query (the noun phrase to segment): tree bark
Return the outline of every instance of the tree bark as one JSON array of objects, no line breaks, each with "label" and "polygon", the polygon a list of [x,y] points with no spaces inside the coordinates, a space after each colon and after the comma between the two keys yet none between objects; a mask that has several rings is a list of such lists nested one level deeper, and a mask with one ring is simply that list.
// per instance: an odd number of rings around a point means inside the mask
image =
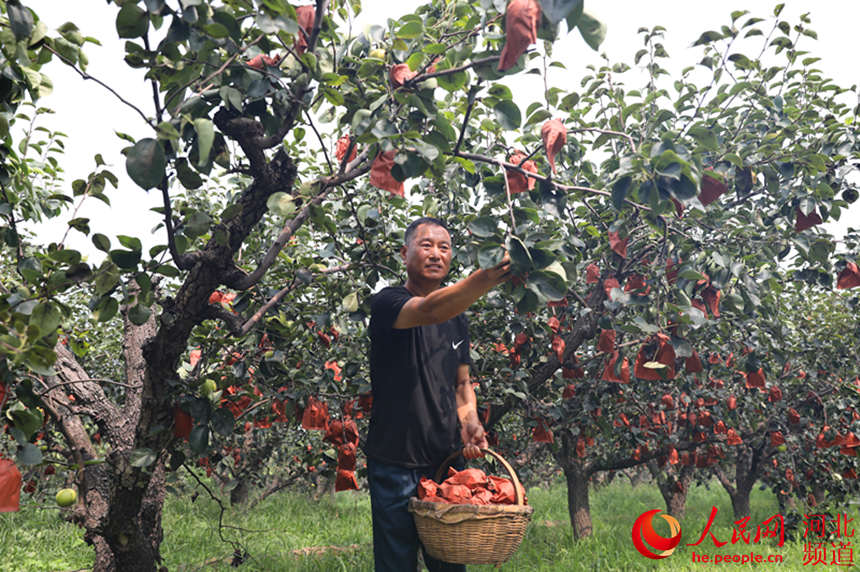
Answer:
[{"label": "tree bark", "polygon": [[581,464],[575,461],[566,464],[563,468],[567,484],[568,507],[569,515],[574,536],[577,540],[591,536],[593,531],[590,509],[588,482],[588,476]]},{"label": "tree bark", "polygon": [[679,468],[672,468],[668,466],[661,470],[656,461],[652,460],[647,464],[648,468],[655,480],[666,504],[667,512],[679,520],[684,518],[688,488],[693,475],[693,468],[689,466],[683,466]]},{"label": "tree bark", "polygon": [[732,504],[735,521],[751,515],[750,498],[751,491],[759,475],[763,459],[762,450],[746,445],[739,445],[735,466],[735,476],[733,482],[718,465],[714,467],[714,473],[730,497]]}]

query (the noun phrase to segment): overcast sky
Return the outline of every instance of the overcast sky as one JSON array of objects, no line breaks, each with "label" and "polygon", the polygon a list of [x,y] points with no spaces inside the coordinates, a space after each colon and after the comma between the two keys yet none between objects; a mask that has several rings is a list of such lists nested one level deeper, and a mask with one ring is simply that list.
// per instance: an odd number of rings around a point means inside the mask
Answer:
[{"label": "overcast sky", "polygon": [[[67,133],[67,152],[63,159],[68,187],[72,180],[85,177],[95,166],[93,156],[100,152],[120,179],[120,189],[110,193],[112,209],[91,198],[78,215],[90,217],[93,233],[142,235],[146,247],[163,242],[165,237],[151,235],[149,231],[159,222],[159,217],[147,209],[160,203],[156,191],[147,193],[134,185],[125,175],[124,161],[118,150],[126,145],[115,136],[114,131],[126,132],[136,138],[152,136],[151,130],[134,111],[123,105],[92,81],[85,81],[63,65],[51,63],[46,70],[55,84],[54,94],[39,103],[55,110],[49,126]],[[730,23],[729,14],[734,10],[744,9],[760,17],[771,17],[775,2],[760,0],[728,2],[707,2],[684,0],[654,0],[647,2],[632,0],[587,0],[584,8],[607,25],[608,33],[599,53],[606,53],[612,62],[624,61],[632,65],[633,55],[642,45],[637,30],[641,27],[663,26],[667,29],[664,44],[672,59],[662,65],[676,70],[696,62],[699,49],[690,47],[703,31]],[[131,70],[121,62],[124,54],[123,41],[117,40],[114,25],[116,7],[105,5],[104,0],[23,0],[53,29],[70,20],[76,22],[84,34],[98,38],[102,46],[87,45],[91,74],[108,83],[127,99],[151,114],[151,91],[138,70]],[[860,68],[856,61],[860,48],[860,36],[856,29],[860,16],[860,1],[826,1],[814,2],[789,0],[781,16],[794,25],[799,14],[808,12],[812,20],[811,26],[818,34],[818,42],[805,38],[803,47],[822,59],[816,65],[839,85],[847,87],[860,83]],[[601,59],[574,32],[556,45],[554,54],[565,61],[568,70],[555,70],[550,84],[577,90],[587,64],[601,65]],[[364,11],[356,25],[359,29],[367,23],[384,23],[385,19],[400,17],[420,4],[412,0],[389,1],[364,0]],[[40,241],[58,241],[64,234],[67,218],[37,228]],[[528,86],[515,91],[521,108],[540,98],[543,83],[535,76],[528,76],[535,85],[531,96]],[[860,204],[859,200],[850,213],[844,214],[838,226],[860,226]],[[92,253],[89,239],[74,231],[69,236],[68,245]]]}]

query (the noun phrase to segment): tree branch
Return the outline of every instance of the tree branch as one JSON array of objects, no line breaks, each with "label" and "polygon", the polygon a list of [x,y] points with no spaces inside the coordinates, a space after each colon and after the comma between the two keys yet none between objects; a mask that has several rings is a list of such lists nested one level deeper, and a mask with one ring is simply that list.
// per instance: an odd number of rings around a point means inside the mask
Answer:
[{"label": "tree branch", "polygon": [[92,80],[107,90],[116,97],[119,101],[137,112],[150,127],[155,128],[155,124],[144,114],[142,110],[122,97],[118,92],[104,82],[80,69],[72,62],[52,48],[49,44],[45,43],[43,47],[58,57],[64,63],[78,73],[81,78],[85,80]]},{"label": "tree branch", "polygon": [[[322,22],[328,9],[329,0],[316,0],[315,16],[313,26],[310,35],[307,39],[307,51],[314,51],[321,29]],[[301,28],[299,33],[302,33]]]},{"label": "tree branch", "polygon": [[[590,194],[611,197],[611,192],[582,186],[568,185],[561,184],[556,182],[550,177],[543,176],[523,169],[520,166],[502,161],[483,155],[461,151],[455,154],[450,152],[450,155],[491,164],[500,164],[507,169],[519,172],[526,176],[548,184],[560,190],[585,192]],[[650,212],[651,208],[625,198],[625,203],[629,204],[635,208]]]},{"label": "tree branch", "polygon": [[311,207],[320,204],[328,195],[333,188],[365,173],[370,170],[370,162],[344,173],[331,177],[319,178],[320,190],[314,198],[308,202],[300,212],[284,226],[254,271],[249,274],[245,274],[237,269],[225,278],[224,284],[234,289],[241,290],[246,290],[258,282],[276,259],[279,253],[290,238],[309,216]]},{"label": "tree branch", "polygon": [[208,304],[203,311],[203,319],[213,319],[218,320],[224,323],[231,334],[237,337],[243,336],[242,327],[242,317],[226,309],[219,304]]},{"label": "tree branch", "polygon": [[722,469],[719,465],[715,465],[711,468],[713,473],[721,484],[732,497],[736,494],[736,490],[728,476]]},{"label": "tree branch", "polygon": [[[277,293],[254,313],[255,314],[241,325],[238,335],[245,335],[254,327],[270,309],[277,305],[286,294],[307,283],[294,281]],[[345,271],[355,266],[351,264],[346,264],[325,269],[317,273],[322,275]]]},{"label": "tree branch", "polygon": [[463,141],[468,122],[476,100],[474,88],[471,88],[468,95],[468,104],[463,120],[458,140],[453,151],[453,155],[457,156],[458,153]]},{"label": "tree branch", "polygon": [[195,261],[195,256],[187,253],[180,254],[176,245],[175,238],[175,232],[172,219],[172,210],[167,179],[166,177],[161,180],[160,188],[162,195],[164,214],[165,229],[167,234],[168,250],[174,263],[181,270],[189,270]]},{"label": "tree branch", "polygon": [[441,77],[454,74],[458,72],[467,70],[473,67],[487,63],[491,63],[500,59],[500,55],[498,56],[492,56],[472,61],[468,63],[454,68],[450,68],[434,72],[417,75],[414,77],[405,81],[404,82],[402,87],[408,88],[427,79]]}]

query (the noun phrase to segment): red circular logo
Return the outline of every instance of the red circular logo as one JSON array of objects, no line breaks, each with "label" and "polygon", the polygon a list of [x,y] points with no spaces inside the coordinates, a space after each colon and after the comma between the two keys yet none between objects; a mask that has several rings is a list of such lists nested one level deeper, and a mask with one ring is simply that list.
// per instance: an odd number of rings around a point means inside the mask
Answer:
[{"label": "red circular logo", "polygon": [[[670,556],[681,541],[681,532],[680,525],[674,517],[666,514],[659,515],[669,523],[671,537],[667,538],[657,534],[653,527],[652,521],[655,514],[659,513],[661,509],[655,509],[641,514],[634,523],[632,530],[632,536],[633,544],[642,555],[652,559],[661,559]],[[652,552],[651,548],[659,550],[659,553]]]}]

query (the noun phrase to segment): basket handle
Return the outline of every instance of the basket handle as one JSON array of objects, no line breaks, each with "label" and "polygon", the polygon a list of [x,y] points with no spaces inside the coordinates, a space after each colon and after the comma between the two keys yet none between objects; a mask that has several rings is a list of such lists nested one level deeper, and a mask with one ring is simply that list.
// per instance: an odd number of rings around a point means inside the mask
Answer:
[{"label": "basket handle", "polygon": [[[502,464],[508,473],[514,485],[515,499],[515,504],[521,506],[524,504],[521,488],[522,486],[512,466],[498,453],[488,448],[481,448],[480,450],[484,455],[489,454]],[[458,450],[453,453],[443,461],[436,473],[435,478],[435,482],[441,482],[443,473],[457,457],[462,454],[462,450]]]}]

